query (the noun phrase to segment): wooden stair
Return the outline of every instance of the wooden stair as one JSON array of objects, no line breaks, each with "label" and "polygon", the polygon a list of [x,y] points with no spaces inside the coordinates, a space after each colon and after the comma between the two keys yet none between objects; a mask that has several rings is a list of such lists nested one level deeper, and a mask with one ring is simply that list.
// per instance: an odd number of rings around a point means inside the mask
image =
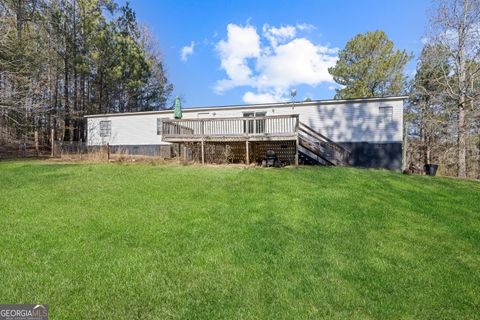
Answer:
[{"label": "wooden stair", "polygon": [[339,166],[343,166],[348,165],[348,162],[350,154],[350,150],[337,143],[336,143],[312,128],[302,122],[299,122],[298,132],[300,159],[300,161],[305,164],[317,164]]}]

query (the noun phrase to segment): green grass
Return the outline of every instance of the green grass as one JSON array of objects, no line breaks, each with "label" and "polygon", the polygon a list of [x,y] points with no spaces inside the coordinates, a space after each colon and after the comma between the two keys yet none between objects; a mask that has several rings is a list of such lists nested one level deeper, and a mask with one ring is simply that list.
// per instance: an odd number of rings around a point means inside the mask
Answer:
[{"label": "green grass", "polygon": [[55,164],[40,162],[2,162],[0,166],[0,303],[49,303],[50,319],[163,319],[174,318],[217,319],[349,318],[362,319],[464,319],[480,317],[480,183],[439,177],[407,176],[387,171],[321,167],[272,169],[211,168],[171,166],[83,164]]}]

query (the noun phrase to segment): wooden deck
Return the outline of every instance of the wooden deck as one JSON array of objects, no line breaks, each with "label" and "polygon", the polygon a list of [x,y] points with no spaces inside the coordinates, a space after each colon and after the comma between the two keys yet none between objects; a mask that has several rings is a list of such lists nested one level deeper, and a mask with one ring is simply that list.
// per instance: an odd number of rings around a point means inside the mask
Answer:
[{"label": "wooden deck", "polygon": [[299,126],[299,119],[298,115],[282,115],[280,116],[248,117],[214,118],[202,119],[184,119],[164,120],[162,124],[162,140],[168,142],[223,141],[279,141],[296,140]]},{"label": "wooden deck", "polygon": [[162,121],[161,128],[161,137],[163,141],[184,145],[192,143],[200,147],[201,163],[205,163],[205,144],[234,144],[238,150],[238,143],[243,144],[245,164],[249,164],[252,157],[252,152],[265,149],[272,149],[279,153],[284,151],[293,156],[289,162],[298,165],[299,161],[299,147],[303,148],[317,157],[322,164],[335,165],[347,165],[350,151],[319,133],[312,128],[299,121],[299,115],[280,115],[276,116],[248,117],[213,118],[183,119],[167,119]]}]

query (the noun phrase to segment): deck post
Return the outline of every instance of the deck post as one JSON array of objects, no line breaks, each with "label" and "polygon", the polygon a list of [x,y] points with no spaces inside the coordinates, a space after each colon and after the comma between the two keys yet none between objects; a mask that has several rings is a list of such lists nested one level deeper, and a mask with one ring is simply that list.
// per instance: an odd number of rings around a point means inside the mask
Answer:
[{"label": "deck post", "polygon": [[249,142],[250,141],[246,140],[246,165],[250,165],[249,152]]},{"label": "deck post", "polygon": [[205,135],[204,126],[204,120],[202,120],[200,121],[201,131],[201,158],[202,164],[203,166],[205,162],[204,159],[204,133]]},{"label": "deck post", "polygon": [[298,136],[299,128],[299,115],[296,115],[295,118],[295,129],[294,127],[296,139],[295,142],[295,166],[298,167],[299,163],[299,140]]},{"label": "deck post", "polygon": [[299,163],[299,143],[298,134],[295,142],[295,167],[298,167]]},{"label": "deck post", "polygon": [[204,159],[204,140],[202,137],[201,144],[201,157],[202,165],[204,165],[205,164]]}]

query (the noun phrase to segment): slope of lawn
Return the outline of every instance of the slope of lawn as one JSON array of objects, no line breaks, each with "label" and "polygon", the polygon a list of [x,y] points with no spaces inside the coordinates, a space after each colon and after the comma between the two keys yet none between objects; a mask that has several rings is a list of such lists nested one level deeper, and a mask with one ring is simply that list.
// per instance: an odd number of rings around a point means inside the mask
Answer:
[{"label": "slope of lawn", "polygon": [[386,171],[320,167],[272,169],[258,169],[106,164],[55,164],[43,162],[2,162],[0,166],[0,303],[44,303],[49,305],[51,319],[165,319],[174,318],[217,319],[347,318],[364,319],[463,319],[480,317],[480,183],[439,177],[407,176]]}]

